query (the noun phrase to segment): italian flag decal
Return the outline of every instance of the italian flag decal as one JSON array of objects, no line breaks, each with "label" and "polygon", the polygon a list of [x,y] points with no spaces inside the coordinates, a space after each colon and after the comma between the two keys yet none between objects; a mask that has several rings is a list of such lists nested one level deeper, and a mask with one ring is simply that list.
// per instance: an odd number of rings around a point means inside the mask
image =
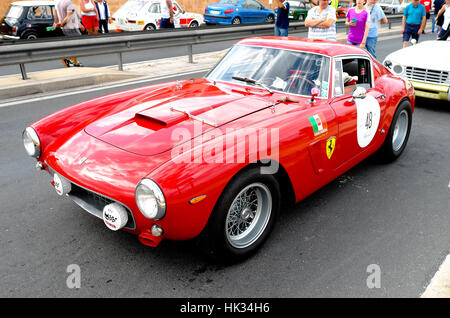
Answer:
[{"label": "italian flag decal", "polygon": [[322,113],[320,113],[308,118],[310,119],[308,120],[310,121],[313,129],[314,135],[315,136],[319,135],[323,133],[327,132],[327,124],[325,118]]}]

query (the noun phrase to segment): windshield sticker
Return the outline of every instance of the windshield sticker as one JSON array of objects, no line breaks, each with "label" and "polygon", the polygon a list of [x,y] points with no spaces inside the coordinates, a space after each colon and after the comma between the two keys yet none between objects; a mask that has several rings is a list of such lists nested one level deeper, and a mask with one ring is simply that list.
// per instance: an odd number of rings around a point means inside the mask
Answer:
[{"label": "windshield sticker", "polygon": [[328,96],[328,92],[329,86],[328,82],[324,81],[322,81],[321,90],[321,97],[326,97]]},{"label": "windshield sticker", "polygon": [[317,136],[327,132],[327,123],[323,114],[321,113],[320,113],[308,118],[312,126],[314,134],[314,136]]},{"label": "windshield sticker", "polygon": [[285,89],[287,85],[287,83],[285,81],[278,77],[276,77],[276,78],[272,84],[271,86],[275,88],[275,89],[284,90],[285,90]]}]

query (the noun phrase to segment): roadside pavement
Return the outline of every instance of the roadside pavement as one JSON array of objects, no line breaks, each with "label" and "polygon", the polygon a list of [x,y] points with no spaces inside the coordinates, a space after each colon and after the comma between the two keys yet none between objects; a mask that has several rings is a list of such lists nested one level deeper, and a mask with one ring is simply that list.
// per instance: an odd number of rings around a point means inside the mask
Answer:
[{"label": "roadside pavement", "polygon": [[[189,63],[187,56],[154,60],[128,64],[124,64],[123,71],[119,71],[116,67],[98,68],[83,67],[79,68],[70,68],[58,69],[28,73],[29,80],[23,80],[20,74],[4,76],[0,77],[0,100],[4,101],[19,98],[24,96],[44,94],[51,92],[96,85],[103,85],[113,82],[121,82],[132,81],[138,79],[149,79],[164,76],[176,75],[181,72],[207,71],[212,68],[223,56],[227,50],[194,55],[194,63]],[[395,26],[390,29],[386,28],[380,28],[379,37],[379,41],[384,37],[399,35],[400,30],[400,26]],[[338,33],[337,38],[338,41],[345,42],[347,35],[344,33]]]}]

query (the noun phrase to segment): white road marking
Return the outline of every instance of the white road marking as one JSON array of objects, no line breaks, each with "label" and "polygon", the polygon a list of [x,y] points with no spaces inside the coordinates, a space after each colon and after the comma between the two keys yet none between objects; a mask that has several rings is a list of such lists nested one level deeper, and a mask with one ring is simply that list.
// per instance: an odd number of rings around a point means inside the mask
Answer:
[{"label": "white road marking", "polygon": [[446,258],[432,279],[425,291],[421,296],[423,298],[450,298],[450,254]]},{"label": "white road marking", "polygon": [[51,99],[73,95],[82,93],[86,93],[103,90],[125,86],[161,80],[176,77],[204,72],[210,70],[210,68],[206,69],[201,69],[189,72],[183,73],[173,74],[160,77],[146,77],[144,78],[140,77],[140,80],[134,81],[128,80],[113,84],[101,84],[91,88],[85,89],[87,88],[71,89],[58,94],[44,94],[32,98],[28,98],[19,100],[15,100],[8,102],[4,103],[0,103],[0,108],[12,106],[20,104],[37,102]]}]

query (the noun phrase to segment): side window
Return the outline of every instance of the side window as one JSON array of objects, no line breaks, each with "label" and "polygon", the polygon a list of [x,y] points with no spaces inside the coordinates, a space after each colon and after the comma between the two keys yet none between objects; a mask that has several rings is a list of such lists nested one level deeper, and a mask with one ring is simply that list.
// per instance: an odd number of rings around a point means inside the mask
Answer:
[{"label": "side window", "polygon": [[52,14],[49,6],[35,6],[34,7],[30,7],[27,15],[27,19],[32,20],[52,19]]},{"label": "side window", "polygon": [[148,11],[151,13],[160,13],[160,4],[158,3],[154,3],[150,6]]},{"label": "side window", "polygon": [[371,69],[370,60],[363,58],[353,58],[349,59],[342,59],[342,78],[344,85],[344,94],[351,92],[357,87],[363,87],[366,89],[373,87],[371,81]]},{"label": "side window", "polygon": [[334,73],[334,96],[340,96],[344,94],[344,90],[342,74],[342,61],[340,60],[336,60],[334,66],[335,64]]}]

